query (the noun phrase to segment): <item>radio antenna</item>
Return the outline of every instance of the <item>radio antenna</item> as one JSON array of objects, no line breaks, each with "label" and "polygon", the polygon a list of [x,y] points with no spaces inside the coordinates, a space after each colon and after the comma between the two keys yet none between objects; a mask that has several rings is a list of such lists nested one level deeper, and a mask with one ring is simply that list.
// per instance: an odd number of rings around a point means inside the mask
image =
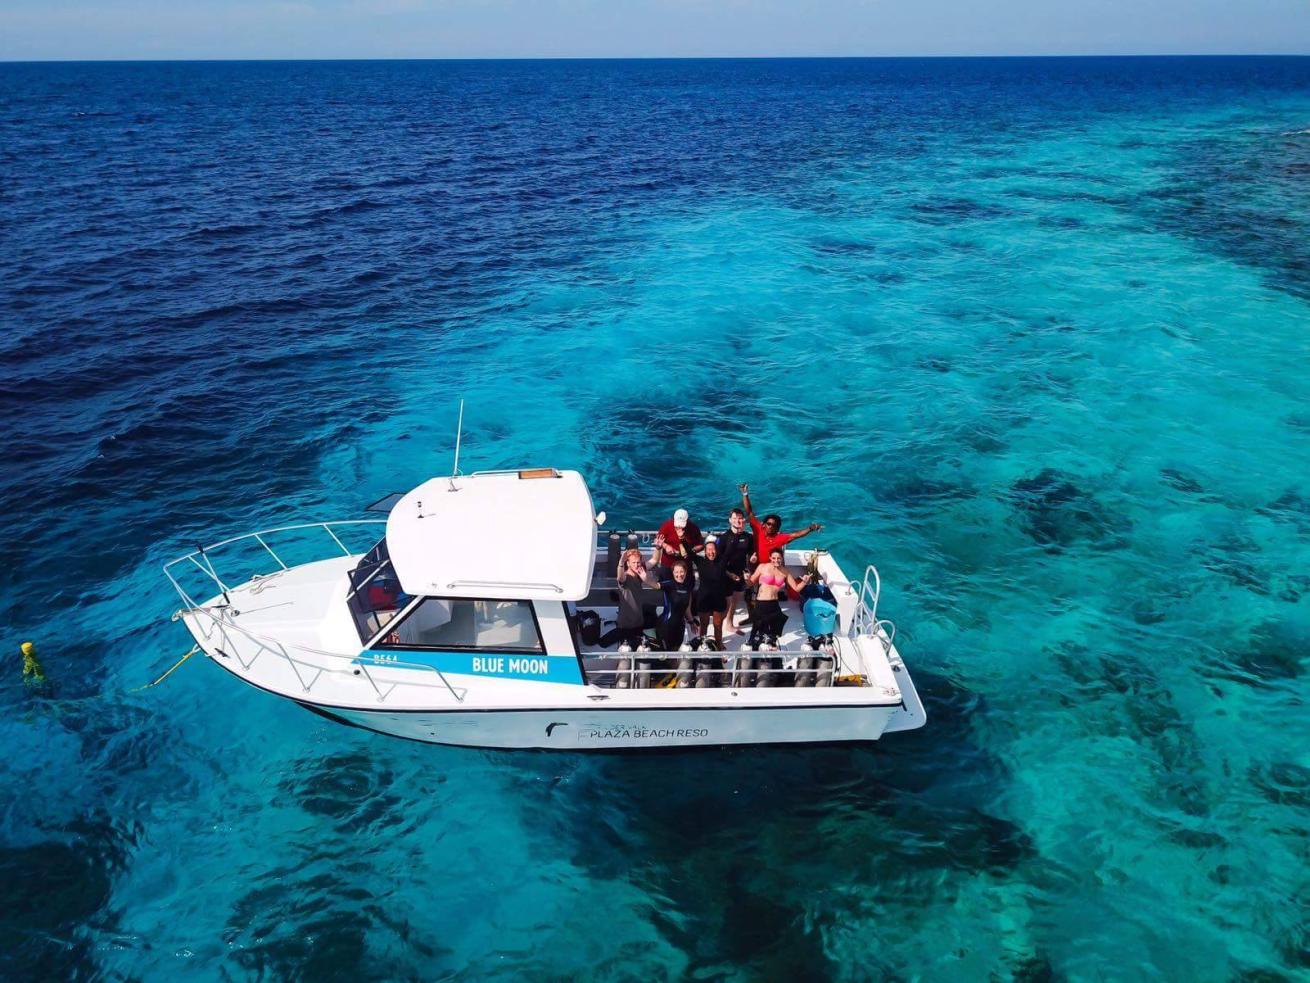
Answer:
[{"label": "radio antenna", "polygon": [[457,435],[454,456],[454,461],[450,483],[451,490],[457,490],[454,484],[454,478],[459,475],[459,458],[462,435],[462,420],[464,408],[464,400],[460,399],[457,427]]}]

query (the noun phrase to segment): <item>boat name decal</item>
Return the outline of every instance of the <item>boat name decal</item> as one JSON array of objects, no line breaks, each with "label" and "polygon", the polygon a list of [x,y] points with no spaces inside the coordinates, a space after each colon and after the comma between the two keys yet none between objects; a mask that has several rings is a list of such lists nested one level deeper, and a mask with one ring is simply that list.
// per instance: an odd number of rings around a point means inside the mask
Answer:
[{"label": "boat name decal", "polygon": [[411,669],[426,665],[434,667],[443,672],[471,674],[480,676],[571,684],[582,683],[577,660],[573,656],[500,653],[475,654],[450,650],[413,650],[397,649],[380,651],[375,649],[363,652],[355,661],[366,664],[375,664],[402,669]]},{"label": "boat name decal", "polygon": [[624,724],[615,724],[585,728],[581,733],[581,738],[591,740],[636,740],[680,738],[703,738],[709,735],[709,728],[683,727],[659,727],[635,726]]},{"label": "boat name decal", "polygon": [[483,657],[473,656],[472,661],[472,672],[479,673],[503,674],[507,672],[519,674],[549,675],[550,666],[546,658],[502,657]]}]

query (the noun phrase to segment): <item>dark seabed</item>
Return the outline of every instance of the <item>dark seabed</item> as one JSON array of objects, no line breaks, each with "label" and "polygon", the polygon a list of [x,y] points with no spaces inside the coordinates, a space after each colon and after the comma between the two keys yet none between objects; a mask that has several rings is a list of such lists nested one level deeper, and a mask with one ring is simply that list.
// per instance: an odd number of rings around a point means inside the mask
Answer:
[{"label": "dark seabed", "polygon": [[[0,975],[2,979],[1081,980],[1279,981],[1310,977],[1310,58],[1197,59],[0,65],[0,386],[4,778],[0,800]],[[680,504],[718,523],[741,480],[792,523],[817,518],[844,565],[876,562],[930,725],[870,748],[713,752],[640,758],[519,755],[421,746],[346,729],[250,689],[197,659],[157,689],[133,693],[188,648],[160,563],[196,543],[291,521],[355,517],[370,500],[448,470],[458,398],[468,400],[463,467],[577,466],[614,521],[649,524]],[[36,639],[53,691],[24,688],[16,648]]]}]

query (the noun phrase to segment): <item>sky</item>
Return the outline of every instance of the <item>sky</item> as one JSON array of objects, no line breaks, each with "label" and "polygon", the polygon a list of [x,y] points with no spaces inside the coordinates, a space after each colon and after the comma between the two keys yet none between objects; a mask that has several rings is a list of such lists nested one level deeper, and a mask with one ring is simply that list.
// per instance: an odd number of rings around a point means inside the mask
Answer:
[{"label": "sky", "polygon": [[1242,53],[1310,54],[1310,0],[535,0],[0,0],[0,60],[334,58],[1026,55]]}]

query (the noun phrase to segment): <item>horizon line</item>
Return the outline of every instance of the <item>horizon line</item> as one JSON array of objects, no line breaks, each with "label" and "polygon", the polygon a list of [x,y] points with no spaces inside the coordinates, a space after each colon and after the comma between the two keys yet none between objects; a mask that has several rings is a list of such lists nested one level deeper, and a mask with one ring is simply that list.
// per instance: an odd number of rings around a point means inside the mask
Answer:
[{"label": "horizon line", "polygon": [[440,56],[307,57],[193,58],[183,57],[131,58],[53,58],[0,59],[0,65],[79,64],[205,64],[343,63],[394,62],[585,62],[796,61],[950,60],[1005,60],[1140,59],[1310,58],[1310,52],[1207,52],[1185,53],[1107,53],[1052,54],[798,55],[529,55],[507,56]]}]

